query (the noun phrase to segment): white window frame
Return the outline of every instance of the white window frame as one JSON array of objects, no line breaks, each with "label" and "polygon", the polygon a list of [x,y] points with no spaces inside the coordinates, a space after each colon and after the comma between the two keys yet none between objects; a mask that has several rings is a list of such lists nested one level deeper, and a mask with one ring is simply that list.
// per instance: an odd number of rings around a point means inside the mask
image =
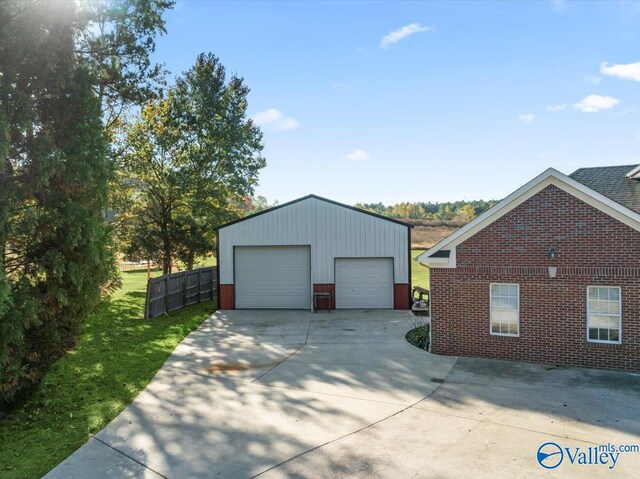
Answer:
[{"label": "white window frame", "polygon": [[[520,337],[520,283],[490,283],[489,287],[490,305],[490,313],[489,330],[490,334],[495,336]],[[517,288],[517,334],[507,333],[499,333],[493,332],[492,324],[493,322],[493,302],[492,287],[495,286],[516,286]]]},{"label": "white window frame", "polygon": [[[598,285],[588,285],[586,289],[586,334],[587,342],[593,343],[612,344],[622,344],[622,289],[620,286]],[[589,290],[592,288],[609,288],[618,289],[619,293],[618,298],[618,341],[606,340],[600,340],[590,339],[589,334],[589,318],[590,314],[589,297]]]}]

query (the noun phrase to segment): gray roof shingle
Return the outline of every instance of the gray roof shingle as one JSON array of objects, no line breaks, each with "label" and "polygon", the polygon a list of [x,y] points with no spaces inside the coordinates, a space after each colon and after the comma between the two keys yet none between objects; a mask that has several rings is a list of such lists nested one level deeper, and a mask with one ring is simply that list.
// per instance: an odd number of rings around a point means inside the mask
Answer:
[{"label": "gray roof shingle", "polygon": [[580,168],[569,175],[570,177],[579,182],[616,202],[640,214],[640,180],[629,178],[625,175],[639,165],[624,165],[622,166]]}]

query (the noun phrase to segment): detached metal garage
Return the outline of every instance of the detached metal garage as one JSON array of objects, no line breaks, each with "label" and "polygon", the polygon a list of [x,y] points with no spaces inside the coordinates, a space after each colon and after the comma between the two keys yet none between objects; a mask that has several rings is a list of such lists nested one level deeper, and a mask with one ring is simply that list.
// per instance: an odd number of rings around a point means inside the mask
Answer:
[{"label": "detached metal garage", "polygon": [[332,294],[332,309],[410,309],[410,241],[411,225],[313,195],[309,195],[224,225],[218,229],[218,296],[221,309],[312,309],[314,292],[328,292]]}]

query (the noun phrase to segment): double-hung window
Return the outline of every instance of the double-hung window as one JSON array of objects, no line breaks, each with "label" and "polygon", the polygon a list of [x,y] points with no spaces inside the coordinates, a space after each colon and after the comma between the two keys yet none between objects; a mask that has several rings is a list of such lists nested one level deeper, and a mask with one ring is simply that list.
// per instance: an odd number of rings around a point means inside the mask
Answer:
[{"label": "double-hung window", "polygon": [[589,286],[587,289],[587,317],[588,341],[594,342],[615,343],[621,343],[621,288],[609,286]]},{"label": "double-hung window", "polygon": [[492,283],[490,286],[490,333],[496,335],[519,336],[519,284],[510,284]]}]

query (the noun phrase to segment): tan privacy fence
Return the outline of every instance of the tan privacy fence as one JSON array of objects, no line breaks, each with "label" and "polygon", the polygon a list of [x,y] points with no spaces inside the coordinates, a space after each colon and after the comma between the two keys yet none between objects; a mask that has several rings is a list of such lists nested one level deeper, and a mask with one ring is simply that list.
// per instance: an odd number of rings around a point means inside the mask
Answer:
[{"label": "tan privacy fence", "polygon": [[161,276],[148,280],[145,310],[145,319],[149,319],[187,306],[216,298],[217,294],[216,273],[217,267],[205,267]]}]

